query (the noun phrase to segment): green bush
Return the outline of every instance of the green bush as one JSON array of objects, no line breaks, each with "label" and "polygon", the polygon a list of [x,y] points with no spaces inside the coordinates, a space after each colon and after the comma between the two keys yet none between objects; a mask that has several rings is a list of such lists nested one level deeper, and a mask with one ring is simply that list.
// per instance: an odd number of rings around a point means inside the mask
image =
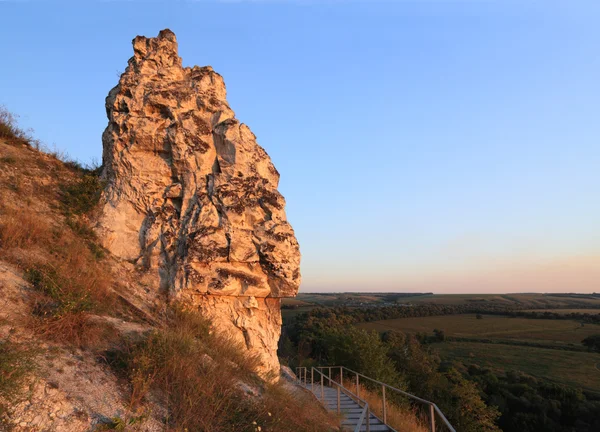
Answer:
[{"label": "green bush", "polygon": [[64,212],[68,215],[80,215],[88,213],[96,206],[100,198],[104,185],[97,175],[91,174],[84,174],[77,182],[64,185],[61,188],[61,201]]},{"label": "green bush", "polygon": [[595,351],[600,352],[600,334],[596,335],[593,335],[589,336],[582,341],[582,344],[592,351]]},{"label": "green bush", "polygon": [[334,328],[323,335],[322,341],[326,349],[327,360],[324,364],[344,366],[377,380],[382,381],[394,386],[403,386],[400,376],[395,369],[393,362],[387,357],[388,349],[382,341],[376,332],[370,332],[356,327],[355,326]]},{"label": "green bush", "polygon": [[38,310],[33,309],[35,313],[40,316],[46,316],[61,317],[67,314],[83,312],[93,310],[96,305],[90,291],[85,287],[80,285],[75,281],[67,277],[59,270],[49,265],[34,268],[30,268],[25,271],[26,280],[32,284],[34,288],[48,296],[53,302],[46,302],[43,307],[38,304]]}]

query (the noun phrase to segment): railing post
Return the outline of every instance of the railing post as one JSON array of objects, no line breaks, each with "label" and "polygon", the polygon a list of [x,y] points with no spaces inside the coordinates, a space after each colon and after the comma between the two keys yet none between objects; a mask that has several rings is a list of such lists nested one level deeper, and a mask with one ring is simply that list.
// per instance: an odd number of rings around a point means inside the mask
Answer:
[{"label": "railing post", "polygon": [[307,368],[304,368],[304,376],[305,388],[307,385]]},{"label": "railing post", "polygon": [[324,400],[324,391],[323,382],[324,376],[321,372],[321,399]]},{"label": "railing post", "polygon": [[313,393],[314,393],[314,367],[311,367],[311,385]]},{"label": "railing post", "polygon": [[387,419],[386,400],[386,394],[385,387],[386,386],[382,385],[382,390],[383,408],[383,423],[387,425]]},{"label": "railing post", "polygon": [[340,403],[340,388],[341,387],[337,386],[337,410],[338,416],[341,412]]},{"label": "railing post", "polygon": [[431,432],[435,432],[435,427],[436,429],[435,422],[435,412],[433,404],[431,404],[429,405],[430,411],[430,430]]},{"label": "railing post", "polygon": [[356,377],[356,394],[358,398],[360,398],[359,387],[359,376],[357,372]]},{"label": "railing post", "polygon": [[340,384],[343,388],[343,368],[344,367],[340,366]]}]

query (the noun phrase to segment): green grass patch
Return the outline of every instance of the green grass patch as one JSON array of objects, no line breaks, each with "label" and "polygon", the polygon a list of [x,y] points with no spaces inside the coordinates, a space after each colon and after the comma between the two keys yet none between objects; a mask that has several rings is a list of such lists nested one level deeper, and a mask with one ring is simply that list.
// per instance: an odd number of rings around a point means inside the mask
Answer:
[{"label": "green grass patch", "polygon": [[432,333],[434,329],[443,330],[448,337],[481,338],[526,341],[535,341],[554,344],[558,346],[572,344],[580,346],[582,340],[591,335],[600,333],[600,325],[592,324],[582,325],[576,321],[565,320],[515,318],[492,315],[483,315],[483,319],[477,319],[475,314],[453,315],[392,319],[359,324],[359,327],[377,331],[398,330],[407,333]]},{"label": "green grass patch", "polygon": [[445,342],[432,345],[434,349],[439,352],[442,359],[452,361],[459,361],[465,364],[474,364],[501,372],[512,370],[521,371],[533,376],[540,377],[559,383],[594,391],[598,391],[600,387],[600,354],[583,352],[562,351],[552,349],[516,346],[508,346],[489,344],[465,342]]},{"label": "green grass patch", "polygon": [[98,176],[94,174],[84,174],[78,181],[61,186],[61,201],[63,209],[66,215],[80,215],[88,213],[98,204],[104,185]]}]

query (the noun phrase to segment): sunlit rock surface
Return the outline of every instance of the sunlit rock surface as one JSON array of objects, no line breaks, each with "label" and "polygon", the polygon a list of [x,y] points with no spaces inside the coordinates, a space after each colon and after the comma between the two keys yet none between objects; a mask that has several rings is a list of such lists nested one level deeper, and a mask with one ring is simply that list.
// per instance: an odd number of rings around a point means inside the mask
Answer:
[{"label": "sunlit rock surface", "polygon": [[103,177],[108,182],[104,195],[105,203],[98,230],[105,247],[118,257],[133,262],[156,274],[156,287],[198,308],[211,318],[215,328],[230,334],[262,359],[261,372],[279,371],[276,352],[281,326],[280,297],[296,296],[300,281],[300,253],[293,229],[286,220],[284,199],[277,189],[279,174],[249,128],[237,120],[227,102],[224,79],[210,67],[183,68],[175,36],[170,30],[162,30],[156,38],[136,37],[133,42],[134,54],[115,88],[111,90],[105,102],[109,123],[103,135]]}]

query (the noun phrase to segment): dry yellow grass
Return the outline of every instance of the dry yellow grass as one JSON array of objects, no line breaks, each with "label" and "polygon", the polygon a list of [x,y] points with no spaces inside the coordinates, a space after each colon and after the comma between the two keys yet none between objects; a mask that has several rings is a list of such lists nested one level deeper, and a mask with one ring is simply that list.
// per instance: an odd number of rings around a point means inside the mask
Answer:
[{"label": "dry yellow grass", "polygon": [[89,233],[93,235],[85,214],[71,214],[59,192],[67,187],[76,192],[85,179],[85,173],[66,166],[54,157],[40,152],[28,146],[10,145],[0,141],[0,153],[6,155],[0,165],[0,251],[2,259],[18,266],[35,291],[29,295],[32,315],[28,324],[37,334],[49,339],[84,346],[93,345],[107,333],[107,329],[89,320],[89,313],[114,311],[115,301],[110,287],[115,283],[106,264],[99,259],[98,249]]},{"label": "dry yellow grass", "polygon": [[[390,390],[386,391],[386,416],[387,424],[396,430],[404,432],[429,432],[427,425],[418,416],[423,413],[407,404],[398,404],[390,400],[390,396],[394,393]],[[383,399],[381,389],[378,392],[368,388],[361,384],[359,387],[359,394],[361,399],[367,402],[372,413],[379,418],[383,420]],[[352,384],[346,384],[352,393],[356,393],[356,386]]]},{"label": "dry yellow grass", "polygon": [[[168,408],[167,429],[175,431],[234,431],[323,432],[336,430],[336,419],[324,411],[317,401],[302,393],[293,393],[283,384],[268,384],[258,379],[253,372],[257,365],[257,358],[247,355],[231,340],[210,332],[208,322],[195,312],[173,309],[164,327],[150,335],[147,340],[132,347],[128,353],[129,374],[132,386],[131,404],[135,407],[152,392],[162,398]],[[260,398],[247,396],[240,386],[241,382],[254,388],[261,394]]]},{"label": "dry yellow grass", "polygon": [[37,244],[49,242],[51,235],[47,220],[38,216],[37,214],[33,214],[26,211],[19,212],[6,210],[0,214],[0,248],[6,249],[15,248],[26,248]]},{"label": "dry yellow grass", "polygon": [[[395,429],[399,431],[408,432],[428,432],[428,427],[419,420],[417,410],[408,406],[397,405],[388,400],[386,402],[386,407],[387,423]],[[360,385],[360,397],[369,403],[372,412],[381,419],[383,418],[383,399],[381,393],[376,392],[368,389]],[[386,395],[389,398],[390,392],[388,391]]]}]

